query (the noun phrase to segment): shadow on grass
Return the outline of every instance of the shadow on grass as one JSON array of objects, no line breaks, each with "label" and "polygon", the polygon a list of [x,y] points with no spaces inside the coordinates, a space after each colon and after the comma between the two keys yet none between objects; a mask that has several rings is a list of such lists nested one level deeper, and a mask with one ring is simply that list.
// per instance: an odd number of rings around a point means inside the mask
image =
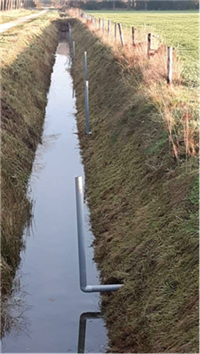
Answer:
[{"label": "shadow on grass", "polygon": [[[2,35],[2,45],[3,49],[2,64],[2,97],[1,101],[2,119],[2,143],[1,158],[2,196],[1,219],[2,223],[1,236],[2,272],[2,292],[3,302],[6,295],[12,292],[12,280],[20,261],[20,251],[23,245],[22,235],[24,228],[30,220],[31,212],[31,206],[30,202],[27,198],[27,187],[37,145],[40,140],[45,112],[45,108],[47,100],[47,93],[50,82],[50,77],[54,60],[56,47],[58,42],[58,28],[59,24],[55,21],[51,21],[51,23],[43,27],[39,34],[35,29],[35,24],[30,23],[29,32],[22,26],[22,34],[19,27],[9,32]],[[18,48],[25,48],[17,54]],[[10,44],[12,44],[12,48],[10,51]],[[11,62],[10,66],[6,62]]]}]

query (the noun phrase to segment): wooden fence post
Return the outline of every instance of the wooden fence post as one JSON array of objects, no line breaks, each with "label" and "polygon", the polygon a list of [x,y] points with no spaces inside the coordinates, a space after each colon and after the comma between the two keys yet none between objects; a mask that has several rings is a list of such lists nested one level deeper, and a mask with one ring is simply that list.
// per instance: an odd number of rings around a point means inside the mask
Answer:
[{"label": "wooden fence post", "polygon": [[124,46],[124,41],[122,27],[121,23],[118,23],[120,38],[122,46]]},{"label": "wooden fence post", "polygon": [[147,56],[149,60],[150,58],[150,54],[151,46],[152,34],[150,33],[148,33],[147,46]]},{"label": "wooden fence post", "polygon": [[103,22],[102,25],[103,32],[104,34],[105,24],[105,19],[103,17],[102,22]]},{"label": "wooden fence post", "polygon": [[132,44],[135,45],[135,29],[136,28],[132,27]]},{"label": "wooden fence post", "polygon": [[110,25],[111,21],[109,19],[108,21],[108,36],[110,36]]},{"label": "wooden fence post", "polygon": [[167,51],[168,55],[167,60],[167,83],[170,84],[172,83],[172,69],[173,53],[173,48],[171,47],[167,47]]},{"label": "wooden fence post", "polygon": [[101,28],[101,18],[99,18],[99,31]]},{"label": "wooden fence post", "polygon": [[114,32],[114,36],[116,42],[117,39],[117,24],[115,21]]}]

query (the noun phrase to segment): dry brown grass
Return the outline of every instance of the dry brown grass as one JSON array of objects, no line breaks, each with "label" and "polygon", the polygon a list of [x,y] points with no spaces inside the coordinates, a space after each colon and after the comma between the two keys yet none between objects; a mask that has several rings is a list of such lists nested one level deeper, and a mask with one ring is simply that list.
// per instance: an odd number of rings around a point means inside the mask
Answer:
[{"label": "dry brown grass", "polygon": [[[141,82],[142,88],[145,84],[145,89],[152,98],[162,114],[172,147],[172,151],[175,157],[179,159],[179,155],[185,154],[189,156],[193,156],[197,154],[199,150],[198,131],[198,102],[199,104],[198,90],[183,86],[182,73],[182,65],[181,61],[178,57],[175,50],[173,52],[173,85],[167,85],[167,46],[154,37],[152,37],[152,47],[149,60],[147,56],[147,34],[140,31],[136,31],[136,43],[133,47],[130,30],[125,29],[124,34],[124,41],[125,45],[122,48],[119,37],[119,33],[115,42],[114,35],[108,36],[105,27],[105,33],[101,30],[97,29],[98,23],[95,27],[89,19],[86,24],[90,31],[104,43],[112,48],[113,53],[124,70],[128,73],[137,73],[137,79]],[[79,18],[83,24],[83,19],[79,17],[79,12],[76,10],[69,10],[70,16]],[[175,111],[180,111],[178,120],[177,121]],[[184,143],[184,153],[182,141]],[[190,95],[187,91],[191,91]],[[114,33],[112,28],[112,34]]]},{"label": "dry brown grass", "polygon": [[24,226],[30,215],[30,204],[26,195],[28,182],[35,151],[41,135],[46,103],[46,95],[49,85],[50,76],[54,59],[54,55],[57,42],[57,26],[53,22],[58,15],[53,14],[47,14],[24,25],[15,28],[4,33],[1,39],[1,71],[2,77],[1,81],[2,89],[1,112],[2,121],[1,150],[1,177],[2,181],[1,198],[1,247],[2,261],[1,265],[2,287],[2,293],[8,292],[11,286],[11,282],[20,259],[20,251],[22,244],[22,235]]},{"label": "dry brown grass", "polygon": [[[189,96],[179,84],[168,88],[165,82],[148,84],[143,78],[140,68],[129,66],[120,48],[121,56],[115,54],[112,48],[104,43],[84,25],[72,19],[73,29],[73,39],[76,43],[76,64],[73,70],[74,83],[77,99],[77,118],[86,178],[86,187],[91,216],[92,229],[95,236],[95,257],[98,262],[103,284],[112,280],[123,282],[125,286],[114,294],[104,295],[102,305],[109,333],[111,352],[164,353],[196,353],[198,349],[198,189],[198,161],[196,156],[188,156],[185,150],[192,147],[191,142],[184,140],[184,132],[189,128],[184,120],[193,126],[194,121],[190,119],[187,109]],[[85,136],[83,51],[87,51],[90,101],[90,128],[92,133],[91,137]]]}]

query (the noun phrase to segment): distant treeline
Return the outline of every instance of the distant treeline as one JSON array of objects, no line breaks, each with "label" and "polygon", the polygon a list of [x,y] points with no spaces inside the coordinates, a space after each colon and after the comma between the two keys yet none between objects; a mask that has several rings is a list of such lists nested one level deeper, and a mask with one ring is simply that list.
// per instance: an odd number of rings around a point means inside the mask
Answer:
[{"label": "distant treeline", "polygon": [[26,8],[34,8],[35,6],[35,4],[33,0],[0,0],[0,10],[3,11],[15,9]]},{"label": "distant treeline", "polygon": [[199,1],[193,0],[188,1],[184,0],[180,1],[181,0],[162,0],[158,1],[152,0],[145,1],[139,0],[140,1],[134,0],[121,0],[97,1],[99,0],[86,1],[66,1],[70,6],[75,7],[79,7],[84,10],[90,10],[117,9],[140,10],[180,10],[199,9]]},{"label": "distant treeline", "polygon": [[0,8],[1,12],[3,10],[20,9],[21,7],[21,0],[0,0]]}]

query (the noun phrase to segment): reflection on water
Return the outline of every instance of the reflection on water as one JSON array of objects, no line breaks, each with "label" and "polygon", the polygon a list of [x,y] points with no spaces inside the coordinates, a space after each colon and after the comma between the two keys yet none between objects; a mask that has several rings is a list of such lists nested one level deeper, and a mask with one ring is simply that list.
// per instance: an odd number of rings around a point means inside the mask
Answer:
[{"label": "reflection on water", "polygon": [[85,349],[86,333],[86,328],[87,320],[101,319],[101,313],[99,312],[87,312],[89,313],[85,313],[81,314],[79,321],[79,329],[78,344],[77,353],[85,353]]},{"label": "reflection on water", "polygon": [[17,275],[13,283],[13,291],[11,295],[4,301],[4,305],[2,309],[2,315],[3,321],[2,325],[3,329],[3,334],[9,334],[12,330],[12,335],[16,338],[22,332],[29,336],[30,332],[30,326],[29,320],[26,314],[30,307],[26,302],[26,298],[27,294],[26,291],[21,288],[20,283],[20,277],[21,276]]},{"label": "reflection on water", "polygon": [[[66,43],[59,43],[48,98],[42,142],[38,148],[30,181],[29,192],[30,198],[33,202],[33,220],[29,230],[30,236],[26,237],[28,228],[24,232],[26,248],[21,253],[21,263],[15,282],[13,296],[7,300],[8,307],[5,325],[5,335],[3,341],[3,352],[10,353],[76,353],[79,335],[79,319],[82,313],[88,312],[93,313],[99,312],[99,294],[94,293],[86,294],[81,292],[79,286],[78,255],[76,221],[75,188],[74,179],[76,175],[84,175],[84,170],[81,161],[75,116],[76,112],[76,101],[70,70],[69,50]],[[89,320],[85,346],[86,352],[105,352],[107,340],[103,319],[93,321],[91,326]],[[84,208],[85,216],[85,236],[87,240],[87,258],[88,282],[95,284],[99,284],[98,273],[93,258],[93,249],[91,245],[93,237],[89,229],[89,211],[85,202]]]}]

